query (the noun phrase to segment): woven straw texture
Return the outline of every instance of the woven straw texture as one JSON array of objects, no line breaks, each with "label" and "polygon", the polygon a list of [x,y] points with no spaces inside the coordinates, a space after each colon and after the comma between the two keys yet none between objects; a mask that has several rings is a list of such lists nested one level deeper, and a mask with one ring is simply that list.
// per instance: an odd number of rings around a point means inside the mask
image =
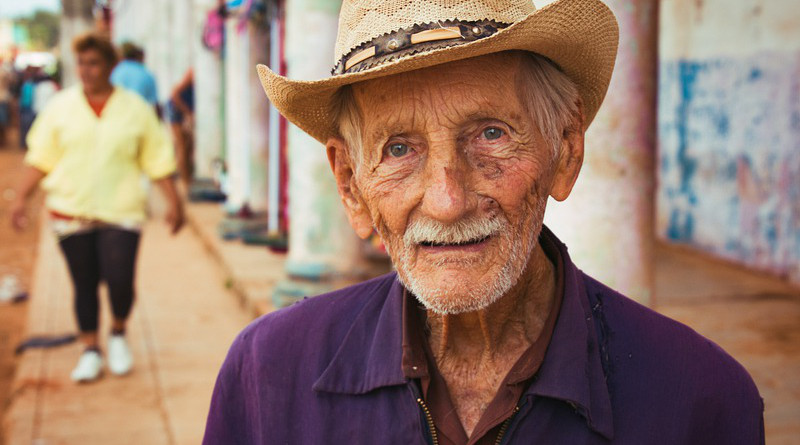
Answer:
[{"label": "woven straw texture", "polygon": [[412,27],[413,25],[448,20],[474,21],[489,19],[508,24],[518,22],[535,10],[533,3],[529,0],[504,1],[492,0],[445,0],[436,2],[413,0],[390,1],[346,0],[342,3],[335,51],[334,64],[351,50],[377,36]]},{"label": "woven straw texture", "polygon": [[[332,97],[341,86],[454,61],[507,50],[523,50],[538,53],[554,61],[576,85],[584,103],[585,115],[585,128],[589,126],[605,96],[614,66],[618,42],[618,27],[615,17],[608,7],[599,0],[559,0],[535,11],[532,5],[529,14],[515,19],[513,24],[490,37],[472,42],[401,57],[366,70],[313,81],[293,81],[277,74],[264,65],[259,65],[257,69],[266,94],[275,107],[290,121],[322,143],[338,132],[330,112]],[[521,2],[437,0],[415,2],[452,6],[438,9],[447,12],[447,16],[428,16],[418,19],[420,23],[456,18],[464,20],[489,18],[501,21],[494,9],[508,9],[507,15],[519,14]],[[407,25],[400,23],[387,15],[379,33],[374,31],[367,37],[351,37],[340,29],[339,39],[349,43],[337,42],[337,49],[359,44],[388,31],[393,31]],[[349,16],[343,17],[351,11],[364,11],[371,4],[382,11],[392,11],[388,3],[407,5],[409,0],[366,0],[357,8],[342,9],[340,22],[356,21]],[[491,13],[479,14],[472,9],[488,3],[495,5]],[[470,14],[486,15],[486,17],[466,16],[468,10]],[[458,4],[466,9],[462,12],[457,9]]]}]

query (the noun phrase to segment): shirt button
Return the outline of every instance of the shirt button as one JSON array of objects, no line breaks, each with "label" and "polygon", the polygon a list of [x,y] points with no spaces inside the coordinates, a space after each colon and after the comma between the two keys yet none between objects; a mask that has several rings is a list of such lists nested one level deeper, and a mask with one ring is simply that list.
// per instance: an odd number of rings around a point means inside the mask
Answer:
[{"label": "shirt button", "polygon": [[418,367],[416,366],[412,366],[412,370],[417,371],[418,369]]}]

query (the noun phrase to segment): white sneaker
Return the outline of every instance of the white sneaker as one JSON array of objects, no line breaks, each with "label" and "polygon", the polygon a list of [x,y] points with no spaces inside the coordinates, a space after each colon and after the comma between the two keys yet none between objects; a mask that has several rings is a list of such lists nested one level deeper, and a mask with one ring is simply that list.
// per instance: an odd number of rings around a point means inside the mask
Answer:
[{"label": "white sneaker", "polygon": [[120,335],[113,335],[109,338],[108,345],[108,363],[110,371],[116,375],[125,375],[132,369],[133,363],[132,353],[124,336]]},{"label": "white sneaker", "polygon": [[100,377],[102,370],[103,360],[99,352],[92,350],[87,350],[81,355],[77,364],[71,374],[71,378],[73,381],[81,383],[94,381]]}]

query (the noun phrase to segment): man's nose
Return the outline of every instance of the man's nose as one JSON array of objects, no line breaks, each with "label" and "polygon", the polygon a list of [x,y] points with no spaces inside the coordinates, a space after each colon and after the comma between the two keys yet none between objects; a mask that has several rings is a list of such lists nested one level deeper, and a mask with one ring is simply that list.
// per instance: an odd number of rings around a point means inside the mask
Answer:
[{"label": "man's nose", "polygon": [[469,192],[469,177],[468,166],[457,156],[449,156],[443,159],[433,159],[427,169],[425,190],[421,209],[425,215],[443,223],[452,223],[461,219],[472,211],[477,199]]}]

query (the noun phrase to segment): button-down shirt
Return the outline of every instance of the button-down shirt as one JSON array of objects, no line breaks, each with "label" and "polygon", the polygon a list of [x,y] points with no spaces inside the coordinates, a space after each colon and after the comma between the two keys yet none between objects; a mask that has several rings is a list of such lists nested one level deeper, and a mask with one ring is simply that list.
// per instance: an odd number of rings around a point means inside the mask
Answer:
[{"label": "button-down shirt", "polygon": [[143,221],[145,217],[145,191],[140,177],[143,173],[153,179],[160,179],[171,175],[176,169],[172,146],[164,128],[160,124],[154,110],[136,94],[116,87],[98,117],[90,106],[80,84],[64,90],[53,97],[34,122],[27,139],[29,149],[25,159],[26,163],[47,174],[42,184],[47,194],[46,205],[50,210],[73,217],[126,225]]},{"label": "button-down shirt", "polygon": [[[565,247],[546,229],[541,236],[554,238],[564,262],[564,290],[559,315],[541,367],[519,401],[519,410],[506,428],[503,444],[763,444],[763,403],[749,374],[723,350],[687,327],[638,304],[583,274],[570,260]],[[222,367],[213,393],[204,444],[335,444],[431,444],[426,416],[417,401],[420,396],[417,386],[402,370],[402,317],[404,288],[393,273],[354,286],[306,300],[260,318],[248,327],[236,338]]]},{"label": "button-down shirt", "polygon": [[564,270],[563,259],[553,236],[542,236],[540,244],[548,259],[552,263],[555,284],[550,312],[546,317],[539,336],[519,357],[501,383],[498,391],[468,437],[458,416],[446,382],[439,370],[429,344],[426,324],[427,312],[410,293],[405,292],[403,315],[403,369],[406,377],[419,381],[421,393],[429,408],[440,445],[472,444],[481,445],[492,445],[507,432],[502,426],[513,420],[519,400],[540,367],[551,338],[559,312],[564,291]]}]

